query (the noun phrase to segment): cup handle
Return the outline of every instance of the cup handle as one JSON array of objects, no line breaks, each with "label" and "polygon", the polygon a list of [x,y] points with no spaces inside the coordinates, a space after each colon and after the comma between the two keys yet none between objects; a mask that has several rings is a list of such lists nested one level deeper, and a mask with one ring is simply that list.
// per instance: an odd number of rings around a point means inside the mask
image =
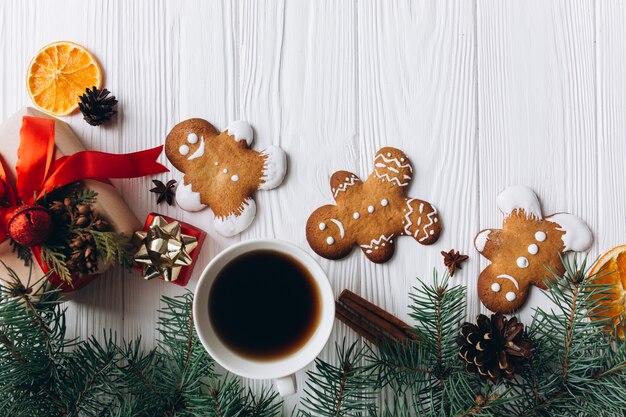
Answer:
[{"label": "cup handle", "polygon": [[278,391],[279,395],[283,397],[295,394],[297,390],[297,386],[294,373],[280,378],[275,379],[275,384]]}]

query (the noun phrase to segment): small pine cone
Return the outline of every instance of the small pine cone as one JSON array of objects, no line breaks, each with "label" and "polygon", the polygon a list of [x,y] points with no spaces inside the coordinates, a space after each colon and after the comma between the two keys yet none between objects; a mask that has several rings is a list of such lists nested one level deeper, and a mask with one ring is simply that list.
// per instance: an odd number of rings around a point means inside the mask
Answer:
[{"label": "small pine cone", "polygon": [[90,221],[89,217],[88,217],[85,215],[80,215],[76,218],[75,224],[79,227],[86,227],[89,225]]},{"label": "small pine cone", "polygon": [[482,378],[489,379],[496,384],[502,377],[512,379],[522,366],[532,356],[532,346],[530,341],[524,333],[524,326],[514,317],[509,320],[502,313],[495,313],[490,317],[480,314],[477,318],[477,324],[467,323],[463,324],[460,335],[457,339],[457,343],[460,347],[459,356],[465,361],[468,372],[479,374]]},{"label": "small pine cone", "polygon": [[103,232],[109,230],[109,223],[102,219],[97,219],[92,225],[95,230]]},{"label": "small pine cone", "polygon": [[80,214],[85,215],[91,213],[92,210],[90,205],[81,203],[76,205],[76,211]]},{"label": "small pine cone", "polygon": [[61,211],[65,209],[64,203],[60,201],[53,201],[50,206],[49,208],[52,212],[56,213],[60,213]]},{"label": "small pine cone", "polygon": [[80,96],[79,108],[83,115],[86,122],[93,126],[98,126],[109,120],[109,119],[118,112],[114,108],[118,102],[114,96],[109,96],[110,92],[106,89],[100,90],[94,86],[92,89],[87,88],[84,94]]}]

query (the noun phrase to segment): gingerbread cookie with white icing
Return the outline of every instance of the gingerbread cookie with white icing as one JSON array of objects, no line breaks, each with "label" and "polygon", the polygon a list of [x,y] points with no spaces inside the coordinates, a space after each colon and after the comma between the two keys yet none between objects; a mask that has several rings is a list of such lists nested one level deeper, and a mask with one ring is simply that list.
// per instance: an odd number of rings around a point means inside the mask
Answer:
[{"label": "gingerbread cookie with white icing", "polygon": [[337,204],[323,206],[314,211],[309,218],[306,227],[306,235],[311,248],[320,256],[330,259],[339,259],[349,254],[355,245],[359,246],[367,258],[376,263],[383,263],[390,259],[394,252],[394,238],[403,235],[411,236],[420,243],[426,245],[434,243],[440,235],[441,225],[436,208],[428,202],[406,196],[406,188],[411,181],[413,168],[407,156],[400,150],[386,146],[378,151],[374,160],[374,170],[364,183],[353,172],[339,171],[333,174],[330,181],[331,191]]},{"label": "gingerbread cookie with white icing", "polygon": [[210,206],[215,215],[214,224],[216,232],[228,237],[240,233],[250,225],[256,214],[255,191],[272,189],[281,184],[286,172],[286,156],[283,150],[276,146],[271,146],[260,152],[250,149],[254,133],[248,123],[241,121],[232,122],[221,134],[206,120],[195,118],[186,120],[176,125],[167,136],[165,143],[166,156],[176,168],[185,174],[177,189],[176,194],[177,204],[185,211],[198,211]]},{"label": "gingerbread cookie with white icing", "polygon": [[558,273],[564,272],[561,257],[567,251],[585,251],[591,246],[593,239],[592,234],[587,225],[579,217],[566,213],[558,213],[543,217],[538,198],[530,188],[523,186],[512,186],[503,191],[497,198],[498,207],[506,215],[501,229],[486,229],[479,232],[475,239],[475,248],[492,263],[481,272],[478,281],[478,295],[484,305],[494,312],[508,313],[518,309],[525,303],[532,285],[545,289],[549,269]]}]

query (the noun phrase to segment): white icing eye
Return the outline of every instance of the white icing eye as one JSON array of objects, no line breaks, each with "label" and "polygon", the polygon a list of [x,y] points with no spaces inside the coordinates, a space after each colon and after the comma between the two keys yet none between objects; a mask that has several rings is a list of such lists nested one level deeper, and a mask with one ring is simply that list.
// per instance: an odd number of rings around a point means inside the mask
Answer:
[{"label": "white icing eye", "polygon": [[319,230],[321,230],[322,231],[326,229],[326,224],[322,222],[322,223],[319,224]]},{"label": "white icing eye", "polygon": [[505,296],[506,299],[511,302],[515,300],[516,298],[516,294],[513,292],[507,292]]},{"label": "white icing eye", "polygon": [[327,237],[326,241],[328,245],[332,245],[334,244],[334,240],[333,237],[329,237],[331,236]]},{"label": "white icing eye", "polygon": [[374,206],[370,205],[367,210],[369,213],[373,213],[375,210]]},{"label": "white icing eye", "polygon": [[516,261],[518,267],[523,268],[524,268],[528,267],[529,263],[528,259],[525,257],[518,257]]},{"label": "white icing eye", "polygon": [[187,141],[191,144],[195,144],[198,142],[198,138],[197,134],[193,133],[190,133],[187,137]]},{"label": "white icing eye", "polygon": [[217,166],[218,164],[217,160],[216,162],[215,160],[214,165]]},{"label": "white icing eye", "polygon": [[358,212],[354,212],[356,213],[353,213],[353,218],[356,220],[360,218],[360,214]]},{"label": "white icing eye", "polygon": [[351,178],[347,177],[346,176],[345,181],[349,181],[350,179]]},{"label": "white icing eye", "polygon": [[233,175],[232,174],[231,179],[233,182],[237,182],[239,179],[238,175]]},{"label": "white icing eye", "polygon": [[538,242],[542,242],[546,240],[547,236],[545,232],[539,231],[535,233],[535,238]]},{"label": "white icing eye", "polygon": [[389,203],[387,199],[383,199],[380,204],[384,207],[388,205]]},{"label": "white icing eye", "polygon": [[528,246],[528,253],[532,255],[536,255],[538,252],[539,248],[537,244],[532,244]]},{"label": "white icing eye", "polygon": [[494,292],[499,292],[501,289],[501,287],[499,283],[493,283],[491,286],[491,290]]},{"label": "white icing eye", "polygon": [[223,173],[226,173],[224,174],[228,173],[228,169],[226,168],[224,168],[223,171]]},{"label": "white icing eye", "polygon": [[184,144],[179,147],[179,153],[184,156],[188,154],[190,150],[189,146],[185,144]]}]

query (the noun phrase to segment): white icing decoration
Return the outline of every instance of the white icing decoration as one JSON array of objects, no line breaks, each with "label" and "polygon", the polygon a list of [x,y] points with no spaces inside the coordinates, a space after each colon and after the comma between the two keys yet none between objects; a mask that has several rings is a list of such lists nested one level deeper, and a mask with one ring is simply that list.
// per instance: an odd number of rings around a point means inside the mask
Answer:
[{"label": "white icing decoration", "polygon": [[[405,224],[404,229],[405,234],[410,236],[412,233],[410,232],[410,228],[412,224],[412,219],[411,221],[410,216],[414,211],[413,206],[410,204],[415,200],[413,199],[408,199],[407,198],[406,203],[409,209],[407,213],[406,213],[404,217],[406,222],[406,226]],[[421,219],[422,218],[418,218],[418,223]],[[419,222],[418,225],[419,227]]]},{"label": "white icing decoration", "polygon": [[179,207],[183,210],[193,212],[201,210],[207,207],[203,204],[202,204],[200,200],[201,195],[197,192],[193,192],[191,184],[186,184],[182,180],[177,187],[176,194],[176,202]]},{"label": "white icing decoration", "polygon": [[326,224],[323,222],[319,224],[319,230],[323,231],[324,230],[326,229]]},{"label": "white icing decoration", "polygon": [[184,156],[188,154],[190,150],[189,146],[185,144],[184,144],[179,147],[179,153]]},{"label": "white icing decoration", "polygon": [[502,275],[498,275],[497,278],[501,278],[510,280],[515,286],[518,290],[519,289],[519,285],[516,279],[513,277],[507,274],[500,274]]},{"label": "white icing decoration", "polygon": [[401,160],[399,161],[404,162],[405,160],[405,158],[403,157],[399,159]]},{"label": "white icing decoration", "polygon": [[250,146],[253,140],[253,132],[250,124],[244,121],[235,121],[231,122],[227,128],[228,135],[233,136],[236,142],[243,140]]},{"label": "white icing decoration", "polygon": [[231,177],[231,181],[236,182],[240,179],[239,178],[238,175],[232,175]]},{"label": "white icing decoration", "polygon": [[198,142],[198,138],[197,134],[193,133],[190,133],[187,137],[187,139],[188,143],[192,144],[196,144]]},{"label": "white icing decoration", "polygon": [[285,176],[287,168],[287,160],[285,152],[279,146],[270,146],[261,153],[265,158],[265,163],[263,169],[263,175],[261,179],[262,180],[258,187],[259,190],[269,190],[279,186],[282,182]]},{"label": "white icing decoration", "polygon": [[507,301],[511,302],[515,300],[516,298],[516,294],[513,292],[507,292],[505,296],[507,300]]},{"label": "white icing decoration", "polygon": [[533,243],[534,244],[530,244],[527,249],[529,254],[534,255],[535,255],[538,253],[539,249],[538,245]]},{"label": "white icing decoration", "polygon": [[214,226],[216,231],[223,236],[230,237],[235,235],[243,231],[250,225],[254,218],[256,213],[256,204],[254,200],[248,197],[242,204],[237,213],[234,213],[227,216],[214,218]]},{"label": "white icing decoration", "polygon": [[546,240],[547,236],[545,232],[541,231],[539,231],[535,233],[535,240],[539,241],[537,242],[542,242]]},{"label": "white icing decoration", "polygon": [[369,205],[371,206],[368,206],[367,210],[369,213],[373,213],[375,210],[374,206],[373,205]]},{"label": "white icing decoration", "polygon": [[[390,177],[388,172],[380,173],[378,168],[385,168],[393,172],[399,173],[399,169],[407,168],[412,173],[412,166],[408,163],[404,164],[396,158],[391,158],[391,153],[387,153],[387,158],[382,154],[378,154],[375,159],[375,165],[374,174],[379,178],[386,181],[393,183],[395,182],[398,185],[402,187],[407,186],[411,177],[403,173],[403,180],[407,180],[406,182],[402,182],[397,176]],[[391,164],[391,163],[395,164],[398,168],[391,167],[387,164]],[[381,158],[385,163],[380,162],[376,162]]]},{"label": "white icing decoration", "polygon": [[522,256],[516,259],[516,263],[519,268],[527,268],[529,264],[529,262],[527,258]]},{"label": "white icing decoration", "polygon": [[335,219],[330,219],[330,221],[334,223],[338,228],[340,233],[340,237],[343,238],[344,238],[345,234],[345,232],[343,224],[339,220]]},{"label": "white icing decoration", "polygon": [[420,203],[419,207],[418,211],[419,209],[419,214],[422,214],[423,213],[424,203]]},{"label": "white icing decoration", "polygon": [[523,209],[526,215],[534,217],[537,219],[542,219],[542,215],[539,201],[534,191],[528,187],[524,186],[511,186],[504,190],[497,198],[497,204],[499,208],[506,216],[510,215],[513,211]]},{"label": "white icing decoration", "polygon": [[204,155],[205,145],[204,137],[201,138],[200,144],[196,150],[192,155],[187,158],[188,160],[192,160],[200,157]]},{"label": "white icing decoration", "polygon": [[499,292],[501,289],[501,287],[499,283],[493,283],[491,286],[491,290],[494,292]]},{"label": "white icing decoration", "polygon": [[387,199],[383,199],[380,204],[382,205],[380,206],[386,207],[389,203]]},{"label": "white icing decoration", "polygon": [[360,214],[358,212],[354,212],[356,213],[353,213],[353,218],[356,220],[360,218]]},{"label": "white icing decoration", "polygon": [[223,171],[223,173],[226,173],[224,174],[228,173],[228,169],[226,168],[224,168]]},{"label": "white icing decoration", "polygon": [[[428,238],[428,235],[434,235],[434,231],[432,229],[430,232],[427,230],[430,226],[434,224],[434,218],[437,214],[437,210],[434,206],[430,206],[432,207],[432,211],[426,215],[429,221],[430,222],[425,225],[424,224],[423,231],[425,236],[419,239],[420,242]],[[415,234],[416,238],[419,232],[419,229],[418,229]]]},{"label": "white icing decoration", "polygon": [[214,165],[217,166],[218,164],[217,160],[216,162],[215,160]]},{"label": "white icing decoration", "polygon": [[565,251],[585,251],[590,247],[593,241],[593,236],[587,225],[579,217],[566,213],[557,213],[545,219],[558,225],[557,230],[564,232],[561,238],[563,242]]},{"label": "white icing decoration", "polygon": [[333,245],[334,243],[334,238],[330,236],[328,237],[327,237],[326,241],[328,245]]},{"label": "white icing decoration", "polygon": [[[393,243],[391,239],[392,235],[388,236],[382,235],[377,239],[373,239],[370,243],[369,245],[362,245],[360,246],[364,249],[370,249],[385,242]],[[365,252],[368,253],[370,252]]]},{"label": "white icing decoration", "polygon": [[340,192],[345,192],[347,188],[355,184],[357,177],[353,175],[352,177],[346,177],[346,179],[344,183],[340,184],[336,190],[333,190],[333,196],[335,199]]}]

